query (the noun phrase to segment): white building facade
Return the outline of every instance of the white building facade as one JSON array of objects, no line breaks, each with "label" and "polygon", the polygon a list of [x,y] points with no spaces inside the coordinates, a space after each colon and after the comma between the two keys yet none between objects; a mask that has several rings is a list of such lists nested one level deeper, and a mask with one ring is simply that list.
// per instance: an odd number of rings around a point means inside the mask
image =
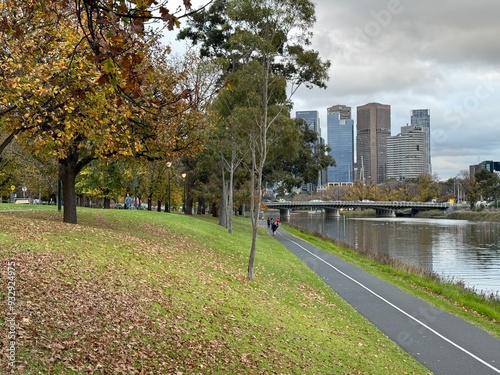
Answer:
[{"label": "white building facade", "polygon": [[420,126],[410,126],[401,126],[401,133],[387,138],[387,179],[398,180],[415,179],[424,174],[428,174],[428,162],[429,160],[427,142],[427,131]]}]

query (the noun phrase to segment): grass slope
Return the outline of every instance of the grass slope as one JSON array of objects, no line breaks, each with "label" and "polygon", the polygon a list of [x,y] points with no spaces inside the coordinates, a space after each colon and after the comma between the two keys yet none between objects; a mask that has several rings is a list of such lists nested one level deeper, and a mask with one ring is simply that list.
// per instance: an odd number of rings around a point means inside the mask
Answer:
[{"label": "grass slope", "polygon": [[[79,209],[79,226],[61,223],[61,215],[51,207],[22,212],[0,212],[0,254],[2,261],[0,301],[6,307],[7,285],[7,261],[15,261],[16,368],[8,367],[7,350],[2,350],[1,373],[43,374],[78,374],[91,373],[114,374],[246,374],[426,374],[427,370],[388,339],[335,294],[313,273],[263,230],[259,233],[256,274],[256,280],[249,282],[245,279],[250,242],[250,230],[248,221],[236,220],[232,236],[212,219],[143,211]],[[2,314],[3,333],[7,331],[6,315]],[[6,333],[1,341],[3,349],[8,345]]]}]

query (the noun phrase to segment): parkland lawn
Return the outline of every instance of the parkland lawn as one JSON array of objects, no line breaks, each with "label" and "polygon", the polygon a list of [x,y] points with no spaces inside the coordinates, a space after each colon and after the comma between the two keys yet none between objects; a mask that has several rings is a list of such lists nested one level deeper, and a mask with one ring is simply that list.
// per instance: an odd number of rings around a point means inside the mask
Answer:
[{"label": "parkland lawn", "polygon": [[[62,224],[62,215],[52,207],[35,207],[32,211],[0,212],[0,255],[2,259],[0,277],[1,322],[3,326],[0,373],[38,374],[143,374],[428,374],[427,370],[382,334],[331,290],[324,282],[262,229],[259,233],[256,263],[256,278],[253,282],[246,281],[246,270],[251,240],[249,220],[235,219],[233,234],[229,234],[213,218],[143,211],[78,209],[79,225]],[[9,318],[15,314],[15,367],[9,366]],[[15,300],[8,305],[9,286],[15,285]],[[15,277],[8,276],[8,263],[15,269]],[[0,210],[15,207],[3,204]]]}]

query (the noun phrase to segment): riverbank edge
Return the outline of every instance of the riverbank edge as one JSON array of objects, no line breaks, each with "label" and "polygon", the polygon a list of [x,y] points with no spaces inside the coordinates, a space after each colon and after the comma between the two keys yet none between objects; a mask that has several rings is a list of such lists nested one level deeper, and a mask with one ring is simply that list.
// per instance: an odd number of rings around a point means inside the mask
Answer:
[{"label": "riverbank edge", "polygon": [[496,337],[500,339],[500,295],[487,295],[481,294],[476,291],[465,287],[462,283],[451,280],[445,280],[437,274],[424,270],[418,267],[387,256],[382,256],[372,251],[366,250],[361,251],[337,240],[326,237],[318,233],[305,230],[289,223],[284,223],[283,228],[292,234],[332,254],[341,258],[419,298],[484,329]]},{"label": "riverbank edge", "polygon": [[[500,222],[500,209],[488,208],[478,208],[474,210],[469,209],[444,213],[439,210],[424,211],[420,212],[415,215],[416,218],[448,219],[455,220],[460,220],[494,222]],[[375,210],[368,209],[366,210],[344,211],[341,213],[347,217],[375,217]]]}]

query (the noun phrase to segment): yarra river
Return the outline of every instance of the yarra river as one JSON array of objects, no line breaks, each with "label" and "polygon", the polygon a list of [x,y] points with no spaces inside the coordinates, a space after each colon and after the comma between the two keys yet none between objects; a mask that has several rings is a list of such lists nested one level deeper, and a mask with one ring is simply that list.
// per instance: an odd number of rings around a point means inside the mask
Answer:
[{"label": "yarra river", "polygon": [[464,282],[466,286],[473,288],[478,292],[500,294],[500,223],[488,222],[474,222],[462,220],[424,219],[400,217],[396,218],[347,218],[342,216],[338,218],[329,217],[319,212],[311,213],[301,212],[291,214],[288,222],[312,232],[318,232],[325,236],[345,242],[355,248],[370,250],[412,263],[431,271],[449,280]]}]

